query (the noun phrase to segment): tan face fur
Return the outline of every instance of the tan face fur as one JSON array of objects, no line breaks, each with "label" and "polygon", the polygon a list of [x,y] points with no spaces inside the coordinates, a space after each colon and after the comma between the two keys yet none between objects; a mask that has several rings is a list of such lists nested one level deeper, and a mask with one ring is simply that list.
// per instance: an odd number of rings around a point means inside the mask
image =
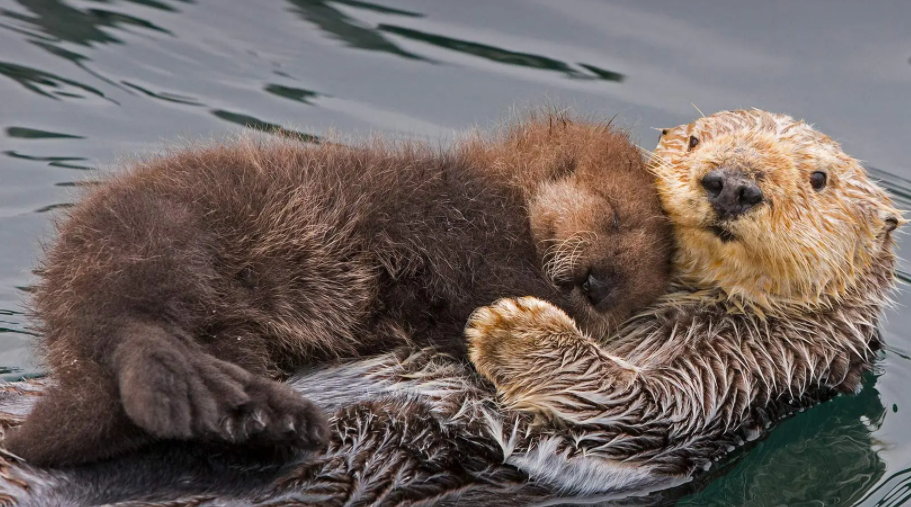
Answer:
[{"label": "tan face fur", "polygon": [[[730,297],[739,297],[746,303],[768,308],[794,304],[812,307],[825,306],[843,298],[884,258],[891,258],[892,231],[904,221],[883,190],[871,181],[858,161],[844,153],[838,143],[804,123],[787,116],[756,110],[724,111],[663,132],[649,166],[656,175],[661,202],[674,225],[678,246],[674,265],[680,279],[699,288],[720,288]],[[731,214],[720,212],[711,197],[720,186],[705,185],[705,177],[714,171],[761,192],[761,200],[746,211]]]}]

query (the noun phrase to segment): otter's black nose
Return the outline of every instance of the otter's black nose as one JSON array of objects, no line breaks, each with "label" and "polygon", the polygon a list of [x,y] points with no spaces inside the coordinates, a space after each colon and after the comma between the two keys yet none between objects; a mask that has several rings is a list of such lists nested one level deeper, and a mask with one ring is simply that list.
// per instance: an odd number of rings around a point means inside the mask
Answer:
[{"label": "otter's black nose", "polygon": [[750,210],[763,201],[763,192],[755,182],[745,174],[738,171],[724,170],[714,170],[705,175],[701,182],[707,193],[709,201],[719,218],[734,218]]},{"label": "otter's black nose", "polygon": [[603,310],[602,306],[607,306],[608,302],[608,298],[612,295],[614,288],[613,284],[600,280],[590,273],[588,277],[582,285],[582,289],[592,305],[598,310]]}]

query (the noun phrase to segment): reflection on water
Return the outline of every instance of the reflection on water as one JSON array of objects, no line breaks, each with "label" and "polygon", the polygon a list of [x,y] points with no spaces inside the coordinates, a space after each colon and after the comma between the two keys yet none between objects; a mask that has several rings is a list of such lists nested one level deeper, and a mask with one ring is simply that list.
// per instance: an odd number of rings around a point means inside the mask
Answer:
[{"label": "reflection on water", "polygon": [[33,161],[41,161],[48,162],[48,166],[84,170],[89,170],[93,167],[71,163],[87,160],[82,157],[48,156],[36,156],[23,154],[11,150],[2,152],[5,155],[12,158]]},{"label": "reflection on water", "polygon": [[422,17],[419,13],[385,7],[377,4],[348,0],[337,1],[311,0],[287,0],[294,6],[294,10],[304,19],[313,24],[330,36],[344,42],[350,47],[367,50],[384,52],[411,59],[422,60],[423,58],[400,48],[375,29],[367,28],[345,15],[332,5],[343,5],[375,11],[380,13],[411,17]]},{"label": "reflection on water", "polygon": [[871,167],[866,167],[870,174],[889,190],[892,198],[900,209],[906,210],[911,209],[911,180]]},{"label": "reflection on water", "polygon": [[0,74],[10,78],[29,90],[49,98],[56,99],[60,97],[77,98],[82,98],[85,96],[74,89],[81,90],[101,98],[105,98],[104,94],[96,88],[47,72],[21,65],[4,62],[0,62]]},{"label": "reflection on water", "polygon": [[591,71],[593,75],[585,75],[564,62],[538,55],[512,51],[484,44],[451,38],[402,27],[381,24],[378,28],[383,31],[450,50],[504,64],[560,72],[570,77],[580,79],[602,79],[612,81],[622,81],[622,74],[598,68],[592,65],[582,64],[579,65]]},{"label": "reflection on water", "polygon": [[[554,99],[606,117],[620,112],[647,149],[654,142],[653,126],[677,125],[692,120],[691,101],[707,111],[754,106],[807,117],[845,144],[848,151],[870,161],[872,174],[885,184],[901,209],[911,209],[911,172],[902,135],[911,130],[911,117],[896,104],[906,104],[910,34],[901,23],[911,16],[911,6],[895,3],[834,3],[825,16],[801,2],[771,8],[761,3],[714,3],[711,8],[685,8],[669,0],[645,3],[626,0],[456,2],[445,0],[264,0],[253,3],[243,0],[0,0],[0,347],[0,378],[36,372],[28,342],[35,334],[22,308],[38,249],[37,238],[50,231],[50,218],[71,204],[75,187],[90,184],[95,171],[124,155],[157,150],[164,140],[207,138],[249,126],[315,143],[329,129],[404,133],[433,138],[450,135],[450,129],[496,122],[515,104]],[[668,502],[685,493],[682,505],[900,505],[911,496],[911,432],[904,412],[911,404],[911,315],[897,310],[889,315],[884,373],[857,396],[844,396],[786,421],[768,439],[689,487],[664,496]],[[911,266],[901,261],[899,303],[911,307]]]},{"label": "reflection on water", "polygon": [[23,127],[9,127],[5,129],[6,135],[11,138],[34,139],[82,139],[84,138],[81,136],[47,131]]},{"label": "reflection on water", "polygon": [[[66,42],[89,48],[95,44],[121,44],[122,41],[102,28],[125,29],[132,27],[150,30],[164,34],[173,35],[170,31],[144,19],[120,12],[97,8],[77,9],[59,0],[16,0],[17,4],[26,9],[27,14],[0,9],[0,15],[19,22],[19,27],[2,26],[26,35],[29,42],[55,56],[68,60],[92,75],[106,82],[111,82],[89,70],[83,63],[92,60],[84,54],[85,49],[63,48]],[[81,98],[78,93],[74,94],[63,89],[54,91],[52,96],[34,85],[39,83],[56,89],[62,84],[68,84],[104,98],[104,94],[96,89],[69,79],[22,66],[0,62],[0,73],[18,80],[30,90],[50,96]],[[134,3],[167,11],[176,11],[168,5],[151,0],[129,0]]]},{"label": "reflection on water", "polygon": [[269,84],[263,89],[267,92],[275,95],[281,97],[303,103],[309,105],[313,105],[312,100],[321,95],[316,92],[304,89],[274,84]]},{"label": "reflection on water", "polygon": [[217,117],[224,120],[238,125],[242,127],[248,127],[270,133],[293,137],[302,141],[309,142],[319,142],[319,137],[314,135],[303,133],[288,129],[277,124],[267,122],[251,116],[239,113],[222,110],[213,110],[212,114]]},{"label": "reflection on water", "polygon": [[[122,13],[103,9],[93,8],[82,10],[72,7],[64,2],[56,0],[16,0],[16,2],[27,10],[30,14],[21,14],[5,10],[0,11],[3,15],[14,20],[22,21],[49,36],[53,37],[53,42],[70,42],[84,46],[90,46],[94,43],[108,44],[122,41],[101,28],[123,28],[131,26],[144,28],[170,34],[169,31],[143,19]],[[49,41],[45,36],[33,42],[49,50],[64,51],[56,46],[43,45]],[[167,10],[174,10],[165,4],[154,2],[137,2],[136,3]],[[66,52],[72,60],[86,59],[85,56],[70,51]]]},{"label": "reflection on water", "polygon": [[121,81],[122,84],[147,96],[153,98],[166,101],[184,105],[199,106],[204,105],[191,97],[183,96],[177,94],[165,92],[155,92],[147,89],[137,84],[126,81]]},{"label": "reflection on water", "polygon": [[911,468],[906,468],[895,473],[889,476],[883,483],[869,491],[860,504],[869,504],[878,507],[898,507],[907,503],[911,498]]}]

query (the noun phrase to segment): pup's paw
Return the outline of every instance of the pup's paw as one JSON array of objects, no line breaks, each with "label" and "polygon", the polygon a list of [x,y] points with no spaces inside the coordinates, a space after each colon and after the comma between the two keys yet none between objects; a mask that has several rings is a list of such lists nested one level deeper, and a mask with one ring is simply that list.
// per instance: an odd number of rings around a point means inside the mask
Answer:
[{"label": "pup's paw", "polygon": [[565,312],[548,302],[532,297],[500,299],[492,305],[476,309],[469,319],[464,332],[469,343],[469,356],[479,372],[501,389],[505,388],[517,379],[528,375],[534,364],[542,360],[549,360],[577,342],[588,340]]},{"label": "pup's paw", "polygon": [[[329,439],[329,427],[327,419],[322,410],[286,384],[254,376],[245,391],[250,398],[250,402],[234,413],[233,428],[241,428],[240,435],[247,436],[256,443],[269,445],[287,443],[304,450],[326,449]],[[228,435],[238,433],[226,427]]]},{"label": "pup's paw", "polygon": [[325,417],[319,408],[286,385],[255,375],[235,365],[202,352],[188,353],[178,348],[155,347],[135,356],[120,371],[120,395],[127,415],[140,427],[158,438],[213,441],[260,447],[288,446],[308,450],[324,447],[328,440],[328,425]]}]

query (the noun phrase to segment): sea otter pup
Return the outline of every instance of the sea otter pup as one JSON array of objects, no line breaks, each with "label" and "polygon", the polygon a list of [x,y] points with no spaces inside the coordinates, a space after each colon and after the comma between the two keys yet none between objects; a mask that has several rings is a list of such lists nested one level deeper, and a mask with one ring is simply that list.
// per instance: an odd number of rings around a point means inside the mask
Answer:
[{"label": "sea otter pup", "polygon": [[843,392],[854,392],[882,344],[876,328],[894,278],[893,231],[904,221],[883,190],[871,182],[860,163],[844,153],[836,142],[802,122],[783,115],[753,110],[722,112],[664,132],[649,164],[656,176],[661,202],[674,226],[677,244],[671,293],[609,337],[590,334],[563,311],[538,298],[504,299],[475,313],[466,330],[475,367],[496,385],[500,398],[511,407],[582,433],[580,449],[587,455],[668,473],[686,473],[756,434],[782,413]]},{"label": "sea otter pup", "polygon": [[33,464],[71,464],[109,457],[157,438],[223,442],[252,448],[313,449],[328,439],[325,417],[315,405],[274,378],[298,368],[329,360],[378,353],[409,342],[458,353],[465,349],[461,331],[472,310],[499,297],[533,295],[563,308],[591,333],[603,334],[666,291],[672,238],[641,156],[626,135],[607,125],[573,121],[565,115],[551,114],[523,121],[491,141],[476,136],[444,152],[416,144],[358,146],[246,139],[233,144],[188,150],[135,165],[91,190],[58,227],[59,238],[46,256],[33,306],[42,323],[48,365],[59,383],[4,445]]}]

